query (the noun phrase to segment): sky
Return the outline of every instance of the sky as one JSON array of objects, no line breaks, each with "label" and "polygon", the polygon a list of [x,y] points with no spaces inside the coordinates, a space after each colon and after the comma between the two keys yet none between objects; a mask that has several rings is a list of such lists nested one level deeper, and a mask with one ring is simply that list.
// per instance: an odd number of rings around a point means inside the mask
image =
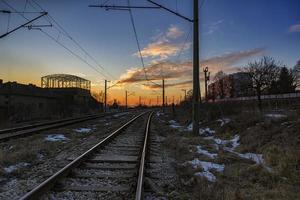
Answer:
[{"label": "sky", "polygon": [[[47,25],[51,24],[54,26],[32,29],[22,28],[5,37],[0,39],[0,79],[28,84],[32,83],[40,86],[40,78],[46,75],[63,73],[76,75],[92,81],[92,92],[98,92],[103,91],[105,79],[110,80],[109,85],[119,84],[109,89],[109,101],[117,100],[124,103],[126,89],[133,94],[128,98],[131,105],[137,104],[140,95],[144,103],[157,104],[157,96],[161,96],[161,78],[165,77],[166,87],[166,92],[169,102],[179,100],[184,94],[182,89],[191,89],[192,71],[192,23],[161,9],[133,9],[132,14],[145,68],[143,68],[136,41],[129,11],[125,10],[107,10],[88,6],[103,4],[107,0],[88,0],[84,1],[76,0],[0,0],[0,10],[16,10],[23,13],[27,19],[32,19],[40,14],[25,12],[42,11],[35,2],[48,12],[50,17],[43,17],[33,23],[36,25]],[[213,80],[213,74],[221,70],[227,73],[233,73],[250,62],[258,59],[263,56],[271,56],[289,67],[293,67],[300,58],[300,0],[201,0],[200,5],[199,23],[200,45],[200,73],[207,65]],[[192,19],[192,0],[155,0],[159,3],[187,17]],[[0,35],[28,21],[16,13],[6,14],[0,12]],[[145,0],[131,0],[130,4],[134,6],[154,6]],[[106,5],[127,5],[127,0],[109,0]],[[203,72],[199,78],[203,80]],[[201,84],[203,93],[203,81]],[[12,8],[8,7],[7,2]],[[85,52],[92,56],[91,58]]]}]

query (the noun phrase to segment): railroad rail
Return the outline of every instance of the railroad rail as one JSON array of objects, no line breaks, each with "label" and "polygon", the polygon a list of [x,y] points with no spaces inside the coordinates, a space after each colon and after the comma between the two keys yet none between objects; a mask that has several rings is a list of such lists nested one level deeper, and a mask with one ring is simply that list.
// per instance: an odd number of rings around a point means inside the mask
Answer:
[{"label": "railroad rail", "polygon": [[[138,200],[142,199],[143,187],[144,168],[147,146],[147,142],[150,128],[151,118],[153,113],[145,112],[133,118],[111,133],[97,144],[65,166],[39,185],[23,196],[20,200],[37,199],[48,199],[50,197],[56,199],[134,199]],[[143,121],[146,122],[144,126],[142,126]]]},{"label": "railroad rail", "polygon": [[56,120],[48,122],[24,126],[0,130],[0,141],[5,141],[13,138],[22,137],[28,136],[34,133],[47,130],[61,127],[78,123],[102,117],[104,117],[119,113],[120,112],[115,112],[111,113],[107,113],[103,114],[91,115],[81,117],[69,118],[60,120]]}]

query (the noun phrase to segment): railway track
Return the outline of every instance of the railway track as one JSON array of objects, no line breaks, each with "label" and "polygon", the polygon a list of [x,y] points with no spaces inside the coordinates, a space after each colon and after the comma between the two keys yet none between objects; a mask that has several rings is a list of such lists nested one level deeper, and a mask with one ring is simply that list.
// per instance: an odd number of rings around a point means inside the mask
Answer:
[{"label": "railway track", "polygon": [[0,130],[0,142],[15,138],[28,136],[34,133],[38,133],[38,132],[47,130],[61,127],[91,120],[102,117],[110,116],[117,113],[108,113],[106,114],[94,115],[90,115],[82,117],[70,118],[59,120],[49,121],[51,122],[40,123],[32,125],[23,126],[14,128]]},{"label": "railway track", "polygon": [[152,114],[154,112],[145,112],[133,118],[129,121],[100,141],[100,142],[65,166],[46,180],[26,194],[21,198],[22,200],[33,199],[122,199],[142,199],[145,165],[145,160],[147,148],[147,144]]}]

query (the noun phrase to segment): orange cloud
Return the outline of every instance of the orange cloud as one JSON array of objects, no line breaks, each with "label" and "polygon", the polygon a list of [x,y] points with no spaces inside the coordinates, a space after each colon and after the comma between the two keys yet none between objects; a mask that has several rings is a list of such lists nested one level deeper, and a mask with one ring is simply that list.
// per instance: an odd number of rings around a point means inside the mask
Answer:
[{"label": "orange cloud", "polygon": [[[120,78],[119,83],[124,83],[146,82],[146,75],[148,80],[153,81],[161,80],[163,76],[166,79],[171,79],[179,81],[186,79],[190,79],[192,76],[192,62],[190,61],[180,62],[163,61],[156,63],[154,63],[144,69],[140,68],[133,68],[129,70],[124,74]],[[200,67],[202,66],[209,67],[210,72],[213,74],[220,70],[228,73],[236,71],[238,69],[233,65],[235,65],[244,60],[254,56],[259,56],[264,54],[265,50],[261,48],[255,48],[257,49],[252,49],[245,51],[241,51],[230,53],[225,54],[207,59],[202,61]],[[174,84],[169,86],[176,86]],[[155,86],[152,87],[155,88]]]},{"label": "orange cloud", "polygon": [[171,25],[169,28],[167,33],[166,34],[167,37],[170,38],[176,39],[177,38],[183,35],[183,31],[180,30],[177,26]]},{"label": "orange cloud", "polygon": [[[143,57],[160,57],[161,59],[165,59],[170,56],[176,55],[179,50],[180,50],[180,46],[172,43],[159,41],[160,42],[151,43],[147,46],[144,48],[143,48],[141,52]],[[138,55],[136,52],[135,55]]]},{"label": "orange cloud", "polygon": [[[152,38],[153,42],[149,44],[141,50],[142,55],[143,57],[160,58],[160,60],[168,58],[169,56],[173,56],[177,54],[179,51],[186,50],[190,48],[190,44],[186,44],[184,45],[175,41],[174,40],[182,36],[184,32],[174,25],[171,25],[165,33],[160,32],[160,33]],[[133,55],[138,56],[140,56],[138,52]]]}]

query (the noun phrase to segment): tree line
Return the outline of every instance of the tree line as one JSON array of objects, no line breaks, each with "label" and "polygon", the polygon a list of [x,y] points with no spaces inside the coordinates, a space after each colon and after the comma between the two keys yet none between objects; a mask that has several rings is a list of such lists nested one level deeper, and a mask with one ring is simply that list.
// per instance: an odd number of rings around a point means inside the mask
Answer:
[{"label": "tree line", "polygon": [[[276,94],[291,93],[295,92],[297,87],[300,87],[300,59],[293,68],[289,68],[281,62],[277,61],[271,57],[265,56],[260,59],[256,61],[250,62],[239,70],[248,76],[250,81],[242,83],[240,89],[244,91],[251,91],[257,96],[258,104],[259,109],[262,110],[262,104],[261,95],[266,94]],[[227,83],[222,80],[227,76],[224,72],[220,71],[216,73],[214,78],[214,82],[218,84],[216,89],[220,98],[224,98],[226,87],[233,87],[225,84]]]}]

